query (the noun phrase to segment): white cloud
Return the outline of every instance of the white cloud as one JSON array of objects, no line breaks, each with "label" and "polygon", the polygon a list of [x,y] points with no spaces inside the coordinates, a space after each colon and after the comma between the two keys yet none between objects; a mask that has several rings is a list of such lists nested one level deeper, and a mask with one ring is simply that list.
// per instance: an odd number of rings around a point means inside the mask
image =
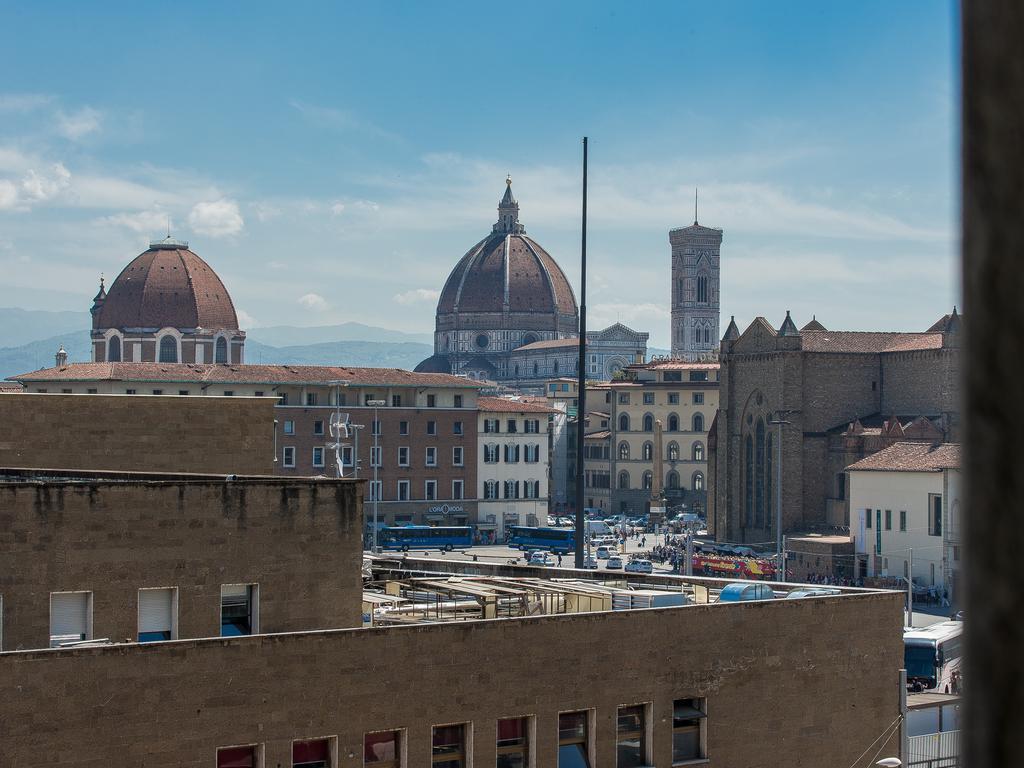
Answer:
[{"label": "white cloud", "polygon": [[336,202],[330,205],[330,210],[332,215],[337,216],[343,213],[345,209],[345,204],[341,202]]},{"label": "white cloud", "polygon": [[121,213],[102,218],[100,222],[126,228],[136,232],[154,235],[164,232],[168,224],[168,218],[165,212],[154,210],[131,213]]},{"label": "white cloud", "polygon": [[62,163],[55,163],[46,171],[40,172],[33,168],[29,168],[18,182],[8,179],[0,179],[0,210],[28,210],[32,205],[47,202],[55,198],[67,189],[71,182],[71,174]]},{"label": "white cloud", "polygon": [[57,133],[71,140],[76,141],[90,134],[100,130],[102,116],[99,111],[90,107],[84,107],[76,112],[69,114],[59,110],[56,115],[57,123]]},{"label": "white cloud", "polygon": [[393,295],[393,300],[402,305],[407,305],[421,303],[435,303],[438,299],[441,291],[432,289],[417,288]]},{"label": "white cloud", "polygon": [[15,207],[18,200],[18,188],[14,183],[8,180],[0,179],[0,210],[7,210]]},{"label": "white cloud", "polygon": [[238,321],[242,329],[249,329],[258,327],[259,323],[256,319],[243,309],[239,308],[237,311],[237,315]]},{"label": "white cloud", "polygon": [[191,229],[197,233],[217,237],[237,234],[244,228],[244,222],[237,203],[226,198],[214,201],[197,203],[192,209],[188,216],[188,223]]},{"label": "white cloud", "polygon": [[17,113],[24,113],[33,111],[44,106],[53,100],[51,96],[43,94],[0,94],[0,112]]},{"label": "white cloud", "polygon": [[278,206],[265,202],[250,203],[250,208],[254,211],[259,221],[263,222],[271,220],[281,215],[281,210]]},{"label": "white cloud", "polygon": [[328,304],[325,298],[318,294],[310,292],[300,297],[297,301],[308,309],[318,311],[324,311],[328,308]]}]

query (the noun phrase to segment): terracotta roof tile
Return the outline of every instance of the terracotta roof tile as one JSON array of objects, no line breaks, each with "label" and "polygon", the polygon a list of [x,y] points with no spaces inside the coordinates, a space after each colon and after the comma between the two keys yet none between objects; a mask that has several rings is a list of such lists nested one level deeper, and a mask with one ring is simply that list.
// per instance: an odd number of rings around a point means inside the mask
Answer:
[{"label": "terracotta roof tile", "polygon": [[939,472],[946,468],[960,468],[960,445],[956,443],[897,442],[891,446],[848,466],[846,471],[892,471],[915,472]]},{"label": "terracotta roof tile", "polygon": [[555,409],[533,402],[495,397],[478,397],[477,402],[479,411],[510,413],[543,413],[547,414],[556,413]]},{"label": "terracotta roof tile", "polygon": [[61,368],[48,368],[8,378],[15,381],[100,381],[104,380],[225,383],[254,383],[277,384],[298,383],[323,384],[329,381],[346,380],[357,385],[425,386],[479,388],[481,384],[463,377],[439,373],[416,373],[400,369],[380,368],[355,368],[336,366],[186,364],[121,362],[117,363],[74,363]]},{"label": "terracotta roof tile", "polygon": [[861,332],[853,331],[829,331],[804,331],[800,333],[803,351],[827,353],[868,353],[914,351],[942,348],[942,335],[938,333]]}]

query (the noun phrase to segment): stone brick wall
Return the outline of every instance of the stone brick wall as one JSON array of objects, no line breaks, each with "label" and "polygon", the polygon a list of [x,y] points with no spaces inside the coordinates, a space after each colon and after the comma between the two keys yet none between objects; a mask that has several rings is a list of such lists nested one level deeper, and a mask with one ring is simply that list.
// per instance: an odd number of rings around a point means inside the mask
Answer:
[{"label": "stone brick wall", "polygon": [[0,466],[18,467],[227,474],[271,474],[273,470],[273,398],[41,394],[0,394]]},{"label": "stone brick wall", "polygon": [[[898,716],[898,670],[902,661],[901,595],[895,593],[439,624],[386,629],[366,629],[0,655],[1,764],[91,768],[119,765],[211,767],[218,745],[262,744],[265,766],[289,766],[292,739],[336,736],[340,768],[361,767],[364,732],[407,728],[408,767],[429,767],[432,724],[472,723],[472,765],[495,765],[496,718],[533,715],[536,726],[536,766],[554,766],[556,762],[558,712],[593,708],[596,765],[614,766],[616,713],[619,704],[652,704],[652,765],[671,765],[671,707],[675,698],[707,697],[707,750],[710,766],[785,766],[792,768],[851,765]],[[895,738],[882,746],[889,755],[898,747]]]},{"label": "stone brick wall", "polygon": [[362,485],[356,481],[244,478],[227,483],[222,478],[112,473],[73,480],[21,477],[6,471],[0,475],[0,547],[3,554],[0,588],[3,604],[3,650],[48,647],[50,593],[56,591],[93,591],[93,636],[118,641],[137,637],[137,589],[149,587],[178,587],[178,637],[214,637],[220,635],[220,589],[222,584],[259,583],[260,630],[268,633],[359,626]]},{"label": "stone brick wall", "polygon": [[881,410],[884,415],[899,414],[919,414],[958,413],[960,409],[959,396],[960,374],[959,366],[960,354],[959,348],[941,350],[882,355],[882,371],[884,379],[883,400]]}]

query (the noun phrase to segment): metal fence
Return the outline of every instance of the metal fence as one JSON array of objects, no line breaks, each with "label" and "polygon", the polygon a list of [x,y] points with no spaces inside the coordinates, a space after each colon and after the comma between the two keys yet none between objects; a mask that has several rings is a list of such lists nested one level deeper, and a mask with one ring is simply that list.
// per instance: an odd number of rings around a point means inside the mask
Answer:
[{"label": "metal fence", "polygon": [[912,768],[959,768],[961,764],[960,759],[960,730],[909,737],[909,753],[907,765]]}]

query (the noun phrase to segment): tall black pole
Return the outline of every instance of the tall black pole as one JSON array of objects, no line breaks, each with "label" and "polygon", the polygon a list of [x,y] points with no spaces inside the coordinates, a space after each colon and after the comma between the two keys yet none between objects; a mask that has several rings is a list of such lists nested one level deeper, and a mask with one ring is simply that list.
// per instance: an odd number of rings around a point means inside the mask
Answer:
[{"label": "tall black pole", "polygon": [[584,549],[585,527],[584,502],[584,444],[586,416],[586,392],[585,387],[586,369],[586,249],[587,227],[587,172],[588,138],[583,136],[582,227],[579,320],[578,389],[577,408],[576,463],[575,542],[575,568],[584,568]]}]

